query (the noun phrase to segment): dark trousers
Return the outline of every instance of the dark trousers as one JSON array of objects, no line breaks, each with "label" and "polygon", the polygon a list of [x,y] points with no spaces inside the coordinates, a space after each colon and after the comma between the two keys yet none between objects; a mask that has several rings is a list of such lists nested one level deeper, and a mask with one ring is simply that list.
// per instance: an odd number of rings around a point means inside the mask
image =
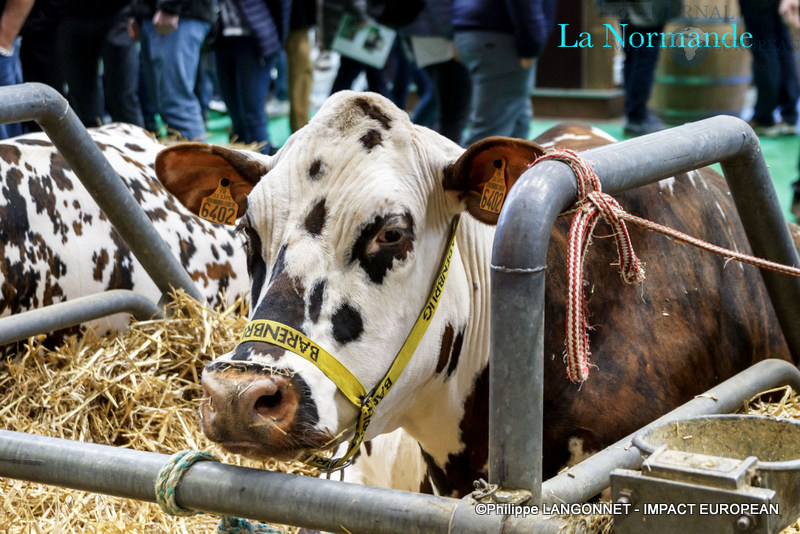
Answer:
[{"label": "dark trousers", "polygon": [[[68,100],[76,113],[85,126],[97,126],[107,110],[113,121],[144,125],[138,94],[139,59],[136,45],[126,33],[127,15],[120,13],[112,16],[92,18],[66,18],[59,27],[57,37],[60,65],[68,87]],[[103,66],[102,83],[99,76],[101,58]]]},{"label": "dark trousers", "polygon": [[380,94],[388,98],[392,97],[391,96],[382,70],[377,69],[345,56],[341,56],[339,68],[331,90],[331,94],[343,90],[348,90],[361,72],[365,72],[369,90]]},{"label": "dark trousers", "polygon": [[461,140],[468,119],[472,95],[471,82],[467,68],[459,61],[452,59],[445,62],[427,66],[425,70],[435,85],[435,97],[439,113],[438,122],[434,129],[444,136],[457,143]]},{"label": "dark trousers", "polygon": [[[654,80],[654,74],[661,48],[642,46],[638,48],[632,47],[627,39],[624,47],[625,55],[623,70],[624,79],[625,107],[626,117],[629,122],[643,122],[648,116],[647,106]],[[643,33],[652,32],[663,32],[664,24],[651,27],[635,27],[635,31]]]},{"label": "dark trousers", "polygon": [[793,42],[787,26],[783,22],[778,12],[778,1],[748,0],[741,0],[740,4],[747,31],[753,35],[751,51],[753,55],[753,81],[758,93],[754,111],[753,120],[764,126],[770,126],[775,123],[774,110],[779,110],[784,122],[796,125],[798,118],[796,107],[800,89],[797,71],[794,61]]}]

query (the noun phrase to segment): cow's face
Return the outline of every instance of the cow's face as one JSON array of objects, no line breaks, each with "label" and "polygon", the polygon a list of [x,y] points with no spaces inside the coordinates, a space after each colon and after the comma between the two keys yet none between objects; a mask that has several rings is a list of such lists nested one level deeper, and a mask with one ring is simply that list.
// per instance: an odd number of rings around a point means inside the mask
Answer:
[{"label": "cow's face", "polygon": [[[379,96],[344,92],[331,98],[308,126],[292,136],[276,157],[268,158],[195,144],[179,145],[162,152],[156,167],[163,182],[188,206],[197,210],[201,199],[215,189],[221,177],[233,181],[232,193],[239,206],[239,225],[247,239],[248,268],[251,279],[251,320],[270,320],[300,332],[341,362],[369,390],[380,382],[410,332],[427,299],[445,249],[452,219],[466,208],[485,222],[494,223],[497,214],[480,208],[485,183],[499,171],[508,188],[539,151],[533,144],[497,140],[467,152],[429,130],[413,126],[404,113]],[[351,438],[359,411],[314,363],[271,343],[249,340],[207,366],[202,379],[206,397],[201,413],[205,434],[231,450],[254,456],[295,457]],[[371,421],[367,437],[402,426],[404,410],[439,379],[436,370],[443,337],[453,325],[466,325],[470,293],[459,252],[453,255],[449,277],[437,311],[413,358]]]}]

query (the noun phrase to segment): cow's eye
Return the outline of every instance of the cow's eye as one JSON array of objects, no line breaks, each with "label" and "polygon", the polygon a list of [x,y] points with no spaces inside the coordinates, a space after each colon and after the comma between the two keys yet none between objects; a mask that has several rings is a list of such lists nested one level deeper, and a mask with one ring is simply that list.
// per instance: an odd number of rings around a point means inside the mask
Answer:
[{"label": "cow's eye", "polygon": [[397,228],[390,228],[383,231],[378,235],[377,240],[378,244],[388,244],[395,243],[401,240],[404,234],[402,230]]}]

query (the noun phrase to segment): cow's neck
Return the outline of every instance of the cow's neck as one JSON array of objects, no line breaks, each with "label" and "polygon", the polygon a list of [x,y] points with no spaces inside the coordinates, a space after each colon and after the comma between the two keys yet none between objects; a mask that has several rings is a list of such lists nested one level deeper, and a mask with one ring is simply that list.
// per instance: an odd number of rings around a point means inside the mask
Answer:
[{"label": "cow's neck", "polygon": [[439,493],[445,495],[462,495],[472,490],[472,482],[480,476],[485,477],[488,451],[488,378],[489,330],[489,269],[493,230],[470,219],[464,222],[464,227],[458,238],[459,251],[466,281],[451,289],[459,292],[459,300],[468,302],[468,314],[456,328],[463,331],[463,342],[455,363],[452,354],[446,370],[428,384],[413,407],[407,412],[410,417],[403,426],[420,443],[428,468],[428,475]]}]

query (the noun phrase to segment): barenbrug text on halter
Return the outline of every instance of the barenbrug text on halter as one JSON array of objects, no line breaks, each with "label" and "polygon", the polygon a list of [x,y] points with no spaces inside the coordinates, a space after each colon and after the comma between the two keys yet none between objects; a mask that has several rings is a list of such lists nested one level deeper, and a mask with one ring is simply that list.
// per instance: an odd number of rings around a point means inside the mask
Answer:
[{"label": "barenbrug text on halter", "polygon": [[[751,48],[753,44],[752,35],[748,32],[743,32],[739,35],[737,24],[731,24],[731,30],[723,33],[715,32],[706,32],[694,27],[682,31],[668,32],[651,32],[629,31],[629,24],[620,24],[618,29],[612,24],[605,23],[605,39],[602,47],[606,48],[630,46],[634,48],[648,47],[681,48]],[[568,36],[568,24],[559,24],[560,30],[560,43],[557,47],[566,48],[590,48],[594,47],[592,36],[589,32],[580,32],[576,38]]]}]

